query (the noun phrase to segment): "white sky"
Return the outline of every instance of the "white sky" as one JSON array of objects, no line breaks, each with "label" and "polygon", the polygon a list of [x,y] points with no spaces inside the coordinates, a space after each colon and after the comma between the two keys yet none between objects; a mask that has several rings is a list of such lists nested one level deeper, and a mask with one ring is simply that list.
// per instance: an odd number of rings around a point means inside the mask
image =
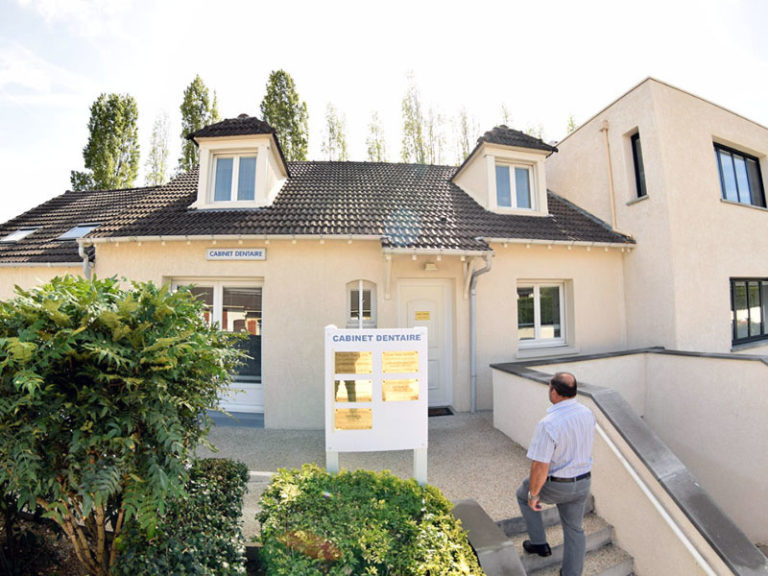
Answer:
[{"label": "white sky", "polygon": [[170,117],[170,165],[175,168],[179,154],[180,106],[183,91],[197,73],[217,93],[221,117],[233,117],[243,112],[257,116],[270,71],[282,68],[293,75],[300,97],[307,102],[310,119],[310,159],[323,159],[320,149],[326,105],[331,102],[345,117],[351,160],[365,160],[365,140],[372,110],[377,111],[384,125],[389,161],[400,160],[401,108],[409,71],[413,71],[423,107],[454,118],[463,106],[479,128],[476,136],[502,122],[502,103],[510,112],[512,128],[541,128],[547,142],[563,138],[571,114],[579,124],[650,75],[768,126],[768,0],[534,0],[472,1],[390,0],[379,2],[326,0],[220,1],[182,0],[0,0],[0,223],[70,188],[69,170],[83,170],[82,151],[88,136],[89,107],[100,93],[129,93],[138,101],[142,172],[135,185],[144,185],[143,169],[154,119],[164,110]]}]

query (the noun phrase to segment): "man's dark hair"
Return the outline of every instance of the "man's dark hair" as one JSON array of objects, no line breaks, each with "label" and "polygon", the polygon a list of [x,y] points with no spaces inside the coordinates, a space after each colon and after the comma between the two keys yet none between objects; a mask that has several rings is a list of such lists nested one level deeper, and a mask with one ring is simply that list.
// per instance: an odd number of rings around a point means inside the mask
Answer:
[{"label": "man's dark hair", "polygon": [[577,382],[575,377],[573,374],[566,372],[557,372],[550,381],[550,384],[560,396],[568,398],[575,397],[577,393]]}]

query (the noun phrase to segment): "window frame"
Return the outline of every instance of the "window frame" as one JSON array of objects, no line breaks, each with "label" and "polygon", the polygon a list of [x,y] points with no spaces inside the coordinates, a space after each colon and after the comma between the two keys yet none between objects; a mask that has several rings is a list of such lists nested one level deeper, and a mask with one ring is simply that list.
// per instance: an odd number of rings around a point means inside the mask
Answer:
[{"label": "window frame", "polygon": [[59,241],[76,240],[85,236],[100,226],[100,223],[91,222],[89,223],[81,223],[74,226],[56,238],[54,239]]},{"label": "window frame", "polygon": [[0,238],[0,243],[16,243],[26,238],[31,235],[39,229],[39,227],[34,228],[24,227],[11,232],[2,238]]},{"label": "window frame", "polygon": [[[757,342],[768,341],[768,296],[768,278],[748,277],[730,278],[731,320],[732,346]],[[736,307],[736,286],[739,282],[745,284],[746,307],[743,309],[746,313],[747,337],[738,337],[739,311]],[[750,334],[752,323],[751,313],[753,309],[758,309],[761,316],[759,334],[755,335]],[[757,283],[758,301],[756,305],[750,305],[750,283]]]},{"label": "window frame", "polygon": [[[377,328],[377,311],[376,284],[363,279],[359,279],[346,283],[346,328]],[[370,318],[366,319],[364,316],[365,311],[363,307],[363,316],[361,323],[359,311],[363,305],[364,295],[367,291],[370,295]],[[358,303],[358,316],[353,315],[353,292],[358,291],[357,305]]]},{"label": "window frame", "polygon": [[[727,202],[763,208],[767,208],[766,203],[765,187],[760,164],[760,159],[754,156],[731,147],[715,142],[714,146],[721,192],[721,199]],[[729,198],[727,190],[722,155],[727,154],[731,160],[731,168],[733,175],[733,180],[736,186],[736,199]],[[746,172],[747,195],[749,196],[749,202],[742,199],[743,193],[740,189],[739,179],[735,157],[740,157],[747,167]],[[759,186],[758,195],[759,193],[758,203],[754,203],[755,193],[752,188],[753,180]],[[750,161],[754,163],[755,169],[754,175],[750,175],[749,166]]]},{"label": "window frame", "polygon": [[[567,299],[566,294],[567,284],[566,280],[553,280],[531,281],[518,281],[516,288],[516,306],[517,310],[516,329],[516,337],[519,350],[552,347],[561,347],[567,345]],[[541,322],[541,299],[540,294],[541,288],[550,288],[557,287],[558,291],[560,336],[553,338],[545,338],[541,336],[542,327]],[[519,292],[520,288],[532,288],[534,303],[534,339],[520,339]]]},{"label": "window frame", "polygon": [[648,196],[644,167],[644,162],[642,152],[642,143],[639,131],[630,136],[630,142],[633,164],[633,169],[635,180],[636,196],[638,199]]},{"label": "window frame", "polygon": [[[256,200],[257,195],[258,151],[222,151],[211,154],[211,165],[209,183],[208,203],[213,206],[234,205],[252,205]],[[241,159],[250,158],[254,159],[253,190],[253,198],[247,199],[239,199],[240,169]],[[223,159],[232,159],[231,179],[229,193],[229,197],[225,199],[216,199],[216,190],[218,162]]]},{"label": "window frame", "polygon": [[[500,209],[533,211],[537,211],[537,191],[535,173],[536,175],[535,165],[526,163],[510,161],[496,160],[494,164],[494,173],[495,183],[494,198],[495,206]],[[517,179],[514,174],[517,169],[521,169],[527,171],[528,181],[528,196],[529,206],[520,206],[518,202]],[[500,203],[498,170],[501,168],[507,169],[509,177],[509,187],[510,201],[509,205]]]}]

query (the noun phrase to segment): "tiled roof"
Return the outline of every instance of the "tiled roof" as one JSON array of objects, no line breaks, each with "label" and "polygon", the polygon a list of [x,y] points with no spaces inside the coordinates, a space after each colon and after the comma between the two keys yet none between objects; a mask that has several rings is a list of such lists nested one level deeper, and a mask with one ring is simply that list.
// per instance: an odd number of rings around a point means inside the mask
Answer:
[{"label": "tiled roof", "polygon": [[249,116],[246,114],[242,114],[236,118],[227,119],[211,125],[206,126],[188,135],[187,138],[191,139],[199,137],[218,137],[238,135],[274,134],[275,130],[270,125],[256,117]]},{"label": "tiled roof", "polygon": [[550,215],[545,217],[496,214],[484,209],[450,180],[456,167],[409,164],[353,162],[290,162],[289,166],[291,175],[271,206],[257,209],[198,210],[189,208],[197,196],[197,170],[193,171],[152,192],[90,235],[97,237],[248,235],[276,235],[371,236],[380,238],[384,248],[486,251],[490,246],[481,238],[622,243],[632,243],[631,239],[611,231],[607,225],[551,192],[548,197]]},{"label": "tiled roof", "polygon": [[557,148],[545,143],[539,138],[534,137],[517,130],[508,127],[504,125],[500,125],[487,132],[478,139],[478,144],[484,142],[508,146],[512,146],[542,150],[552,152],[557,152]]},{"label": "tiled roof", "polygon": [[66,192],[7,222],[0,225],[0,239],[20,229],[37,228],[34,233],[17,242],[0,242],[0,263],[74,263],[82,260],[78,253],[78,246],[76,240],[55,240],[61,235],[79,224],[92,223],[103,223],[127,209],[134,203],[151,192],[154,188],[137,188],[131,189],[104,191]]}]

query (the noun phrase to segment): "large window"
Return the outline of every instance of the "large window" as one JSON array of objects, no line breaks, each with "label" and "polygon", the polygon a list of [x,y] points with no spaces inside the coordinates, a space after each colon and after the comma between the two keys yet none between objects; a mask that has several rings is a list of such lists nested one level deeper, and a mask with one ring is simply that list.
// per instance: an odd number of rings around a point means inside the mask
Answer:
[{"label": "large window", "polygon": [[521,348],[534,346],[565,345],[564,308],[564,283],[520,283],[517,290],[518,328],[518,341]]},{"label": "large window", "polygon": [[759,340],[768,339],[768,328],[767,324],[768,314],[768,278],[760,279],[731,279],[732,318],[733,344],[744,343]]},{"label": "large window", "polygon": [[247,339],[240,345],[250,357],[237,371],[236,380],[242,382],[261,382],[262,291],[261,287],[242,285],[232,285],[217,282],[207,286],[202,283],[191,286],[192,293],[205,304],[205,318],[209,325],[217,325],[224,331],[247,334]]},{"label": "large window", "polygon": [[641,198],[647,195],[641,143],[639,133],[635,133],[631,138],[632,153],[633,159],[637,198]]},{"label": "large window", "polygon": [[765,197],[759,162],[756,158],[721,145],[715,144],[715,149],[721,184],[722,198],[731,201],[755,206],[766,207]]},{"label": "large window", "polygon": [[357,280],[347,284],[347,328],[376,328],[376,292],[374,283],[363,280]]},{"label": "large window", "polygon": [[534,209],[534,186],[531,166],[517,165],[497,164],[495,168],[496,176],[497,207],[504,208]]},{"label": "large window", "polygon": [[256,156],[236,155],[229,156],[219,155],[214,158],[213,183],[213,202],[251,201],[255,200],[256,166]]}]

